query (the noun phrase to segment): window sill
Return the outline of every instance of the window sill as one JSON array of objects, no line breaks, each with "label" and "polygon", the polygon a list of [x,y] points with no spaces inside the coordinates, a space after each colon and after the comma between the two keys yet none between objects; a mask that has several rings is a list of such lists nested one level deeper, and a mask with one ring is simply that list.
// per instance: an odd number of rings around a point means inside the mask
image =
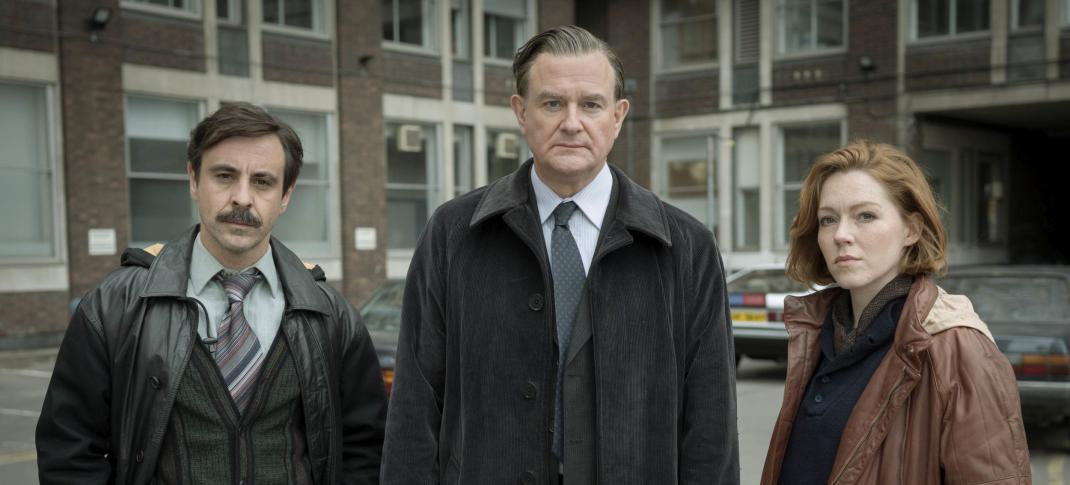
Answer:
[{"label": "window sill", "polygon": [[846,55],[848,51],[845,47],[830,48],[814,49],[801,51],[797,51],[777,54],[774,58],[774,62],[781,61],[786,61],[805,60],[823,57],[830,57]]},{"label": "window sill", "polygon": [[485,65],[500,67],[510,68],[511,69],[513,61],[499,58],[485,57],[484,62]]},{"label": "window sill", "polygon": [[326,32],[287,26],[283,26],[275,24],[262,23],[262,31],[266,33],[277,34],[316,40],[331,41],[330,33]]},{"label": "window sill", "polygon": [[127,10],[159,15],[163,16],[190,20],[201,21],[202,17],[198,10],[190,10],[166,7],[159,6],[148,4],[138,3],[123,0],[120,4],[122,9]]},{"label": "window sill", "polygon": [[663,67],[658,69],[655,74],[659,76],[666,75],[686,74],[693,73],[699,73],[705,71],[716,71],[719,67],[719,62],[714,61],[700,64],[692,64],[669,67]]},{"label": "window sill", "polygon": [[437,50],[427,47],[408,44],[392,41],[388,41],[384,40],[382,44],[383,49],[387,51],[431,57],[439,60],[441,56]]},{"label": "window sill", "polygon": [[64,291],[69,289],[68,270],[67,265],[56,257],[50,258],[43,257],[38,259],[24,258],[0,258],[0,292],[28,292],[51,291]]},{"label": "window sill", "polygon": [[947,44],[963,41],[987,39],[991,37],[991,31],[981,31],[962,34],[951,34],[921,38],[916,38],[911,40],[907,43],[907,47]]}]

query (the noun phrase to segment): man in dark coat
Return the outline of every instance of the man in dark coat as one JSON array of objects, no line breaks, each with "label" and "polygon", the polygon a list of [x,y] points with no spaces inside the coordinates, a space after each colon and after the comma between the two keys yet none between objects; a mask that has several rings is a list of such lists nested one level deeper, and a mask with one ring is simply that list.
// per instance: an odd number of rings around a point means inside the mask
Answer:
[{"label": "man in dark coat", "polygon": [[187,166],[191,196],[197,203],[201,222],[164,246],[126,250],[120,267],[86,295],[74,313],[58,355],[37,428],[39,478],[42,484],[197,484],[208,483],[377,484],[385,419],[385,393],[374,347],[357,313],[337,291],[328,286],[319,267],[307,267],[270,232],[290,200],[302,161],[301,143],[294,131],[258,107],[234,102],[205,119],[191,132]]},{"label": "man in dark coat", "polygon": [[517,92],[511,103],[534,157],[512,174],[443,205],[431,219],[416,249],[406,284],[396,370],[387,426],[382,481],[389,484],[615,484],[739,483],[733,348],[722,263],[710,231],[689,215],[663,202],[605,162],[628,110],[620,63],[606,44],[580,28],[569,26],[540,33],[521,48],[514,61]]}]

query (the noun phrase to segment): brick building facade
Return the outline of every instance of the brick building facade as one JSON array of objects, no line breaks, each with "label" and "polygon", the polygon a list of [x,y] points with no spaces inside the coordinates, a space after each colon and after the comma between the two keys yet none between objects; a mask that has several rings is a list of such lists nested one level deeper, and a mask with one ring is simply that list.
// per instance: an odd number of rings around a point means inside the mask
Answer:
[{"label": "brick building facade", "polygon": [[[629,175],[706,223],[716,235],[730,269],[783,261],[801,176],[814,156],[858,136],[902,145],[923,164],[946,208],[954,262],[1067,262],[1067,218],[1056,195],[1069,170],[1062,158],[1070,133],[1070,0],[590,0],[276,0],[13,0],[0,3],[0,125],[0,198],[4,203],[0,244],[0,347],[53,341],[66,324],[70,303],[116,266],[122,248],[168,239],[196,219],[185,182],[184,146],[190,127],[224,102],[247,101],[262,105],[296,127],[306,145],[306,165],[292,203],[275,233],[307,260],[318,264],[353,303],[361,302],[383,279],[404,277],[417,236],[435,206],[515,169],[528,154],[507,101],[513,90],[511,54],[529,35],[554,25],[577,22],[608,41],[622,58],[631,110],[610,160]],[[111,19],[94,24],[91,20],[103,8]]]}]

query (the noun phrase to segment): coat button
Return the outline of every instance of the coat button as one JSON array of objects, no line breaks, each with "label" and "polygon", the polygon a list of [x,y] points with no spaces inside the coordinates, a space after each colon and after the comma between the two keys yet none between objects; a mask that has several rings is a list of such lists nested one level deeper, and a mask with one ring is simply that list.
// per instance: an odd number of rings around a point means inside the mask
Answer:
[{"label": "coat button", "polygon": [[135,460],[138,464],[139,463],[143,462],[144,457],[144,453],[143,450],[138,450],[135,456]]},{"label": "coat button", "polygon": [[161,382],[158,377],[154,376],[152,376],[150,380],[151,387],[158,390],[161,386]]},{"label": "coat button", "polygon": [[541,294],[536,293],[531,295],[528,302],[529,309],[533,311],[539,311],[543,308],[545,303],[544,298]]},{"label": "coat button", "polygon": [[529,400],[535,398],[537,394],[537,388],[535,384],[531,381],[527,381],[524,386],[522,393],[523,397]]},{"label": "coat button", "polygon": [[814,398],[815,402],[819,403],[823,402],[823,397],[821,394],[817,394]]},{"label": "coat button", "polygon": [[529,470],[522,473],[519,480],[522,485],[532,485],[536,483],[536,477],[534,471]]}]

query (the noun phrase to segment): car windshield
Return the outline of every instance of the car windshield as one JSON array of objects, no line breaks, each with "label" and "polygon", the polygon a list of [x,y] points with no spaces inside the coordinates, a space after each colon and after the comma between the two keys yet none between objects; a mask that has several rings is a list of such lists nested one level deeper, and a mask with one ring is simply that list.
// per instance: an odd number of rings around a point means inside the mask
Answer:
[{"label": "car windshield", "polygon": [[965,295],[969,297],[976,311],[983,320],[1003,322],[1056,322],[1070,319],[1070,288],[1066,279],[1054,277],[1032,276],[949,276],[939,283],[949,293]]},{"label": "car windshield", "polygon": [[386,282],[370,297],[360,310],[365,326],[371,331],[399,332],[400,327],[400,310],[404,286],[403,282]]},{"label": "car windshield", "polygon": [[727,287],[729,293],[806,293],[810,291],[805,284],[794,281],[788,278],[782,269],[770,269],[766,270],[758,270],[750,272],[729,283]]}]

